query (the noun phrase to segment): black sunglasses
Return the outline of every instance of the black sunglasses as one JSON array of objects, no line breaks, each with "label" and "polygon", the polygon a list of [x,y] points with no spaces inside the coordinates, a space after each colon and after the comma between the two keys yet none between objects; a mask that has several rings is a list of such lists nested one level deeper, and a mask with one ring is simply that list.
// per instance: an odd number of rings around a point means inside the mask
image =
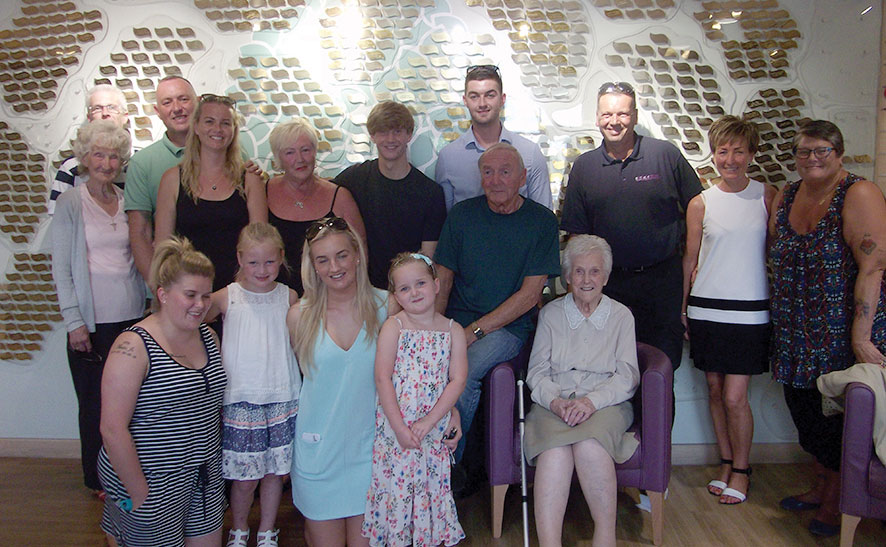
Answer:
[{"label": "black sunglasses", "polygon": [[311,242],[314,239],[325,229],[332,229],[338,231],[347,231],[349,228],[347,221],[340,217],[334,216],[321,219],[312,223],[307,229],[305,233],[305,238],[307,242]]},{"label": "black sunglasses", "polygon": [[635,90],[628,82],[605,82],[599,89],[598,94],[598,98],[604,94],[617,93],[628,95],[634,98],[635,94]]},{"label": "black sunglasses", "polygon": [[235,106],[235,100],[227,96],[222,95],[218,95],[210,93],[200,95],[200,102],[212,102],[221,103],[231,107]]}]

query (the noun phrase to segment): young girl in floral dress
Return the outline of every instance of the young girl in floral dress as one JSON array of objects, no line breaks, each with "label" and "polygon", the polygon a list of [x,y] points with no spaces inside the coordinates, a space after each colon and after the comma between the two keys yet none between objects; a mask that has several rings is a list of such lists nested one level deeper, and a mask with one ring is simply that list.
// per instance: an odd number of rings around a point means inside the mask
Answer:
[{"label": "young girl in floral dress", "polygon": [[458,521],[450,483],[450,450],[443,444],[450,413],[465,385],[467,373],[466,344],[463,327],[435,311],[434,305],[439,283],[431,259],[418,253],[401,253],[394,260],[389,273],[389,287],[402,310],[385,322],[379,334],[375,366],[375,379],[379,402],[376,418],[376,433],[373,452],[372,477],[362,531],[373,546],[456,545],[465,535]]}]

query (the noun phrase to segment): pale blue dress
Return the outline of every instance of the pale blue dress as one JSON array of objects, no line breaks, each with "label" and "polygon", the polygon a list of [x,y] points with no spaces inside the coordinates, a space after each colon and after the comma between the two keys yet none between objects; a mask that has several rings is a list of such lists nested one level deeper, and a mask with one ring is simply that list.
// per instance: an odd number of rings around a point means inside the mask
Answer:
[{"label": "pale blue dress", "polygon": [[[326,333],[324,325],[320,331],[314,350],[314,367],[303,379],[294,444],[294,457],[291,475],[293,503],[305,517],[312,520],[329,520],[364,514],[371,475],[373,442],[375,430],[376,392],[374,378],[375,340],[368,341],[364,326],[347,352],[336,345]],[[379,327],[386,317],[385,291],[374,289],[379,305]]]}]

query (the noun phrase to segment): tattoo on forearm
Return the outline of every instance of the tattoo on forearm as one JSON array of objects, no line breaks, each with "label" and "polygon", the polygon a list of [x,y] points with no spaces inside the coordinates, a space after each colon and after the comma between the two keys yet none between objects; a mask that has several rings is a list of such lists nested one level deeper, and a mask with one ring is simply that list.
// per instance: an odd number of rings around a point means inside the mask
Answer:
[{"label": "tattoo on forearm", "polygon": [[124,340],[114,347],[110,352],[110,354],[116,354],[120,355],[134,359],[136,358],[134,347],[129,341]]},{"label": "tattoo on forearm", "polygon": [[859,248],[864,254],[869,255],[878,247],[872,238],[870,233],[865,233],[861,242]]},{"label": "tattoo on forearm", "polygon": [[872,306],[861,299],[855,299],[855,317],[860,318],[865,318],[870,317],[871,311]]}]

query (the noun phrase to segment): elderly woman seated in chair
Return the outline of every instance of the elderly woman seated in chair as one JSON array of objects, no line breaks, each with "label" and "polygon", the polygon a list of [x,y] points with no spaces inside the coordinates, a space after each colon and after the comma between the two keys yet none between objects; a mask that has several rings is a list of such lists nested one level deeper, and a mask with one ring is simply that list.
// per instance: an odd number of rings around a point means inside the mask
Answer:
[{"label": "elderly woman seated in chair", "polygon": [[563,278],[571,285],[571,292],[545,306],[541,311],[530,359],[527,381],[534,404],[526,420],[525,437],[525,454],[530,464],[537,465],[535,480],[535,516],[540,546],[561,545],[562,525],[574,468],[594,521],[593,546],[615,546],[616,494],[616,476],[614,462],[622,463],[630,458],[639,442],[626,432],[634,420],[630,400],[640,382],[633,317],[628,308],[602,294],[612,268],[612,253],[607,241],[597,236],[579,235],[571,238],[565,249],[562,267]]}]

